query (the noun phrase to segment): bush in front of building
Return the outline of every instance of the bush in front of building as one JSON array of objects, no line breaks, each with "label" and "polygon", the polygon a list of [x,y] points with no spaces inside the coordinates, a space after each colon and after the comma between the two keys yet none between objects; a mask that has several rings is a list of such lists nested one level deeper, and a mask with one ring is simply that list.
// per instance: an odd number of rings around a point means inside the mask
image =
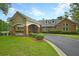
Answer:
[{"label": "bush in front of building", "polygon": [[78,31],[72,32],[68,32],[56,31],[50,31],[46,32],[42,32],[45,33],[56,34],[79,34],[79,32]]},{"label": "bush in front of building", "polygon": [[49,31],[48,33],[58,34],[62,32],[59,31]]},{"label": "bush in front of building", "polygon": [[38,34],[32,34],[31,37],[35,38],[37,35]]},{"label": "bush in front of building", "polygon": [[79,28],[75,31],[78,33],[79,33]]},{"label": "bush in front of building", "polygon": [[30,33],[29,36],[35,38],[36,34],[34,33]]},{"label": "bush in front of building", "polygon": [[43,40],[44,39],[44,35],[36,33],[31,33],[30,36],[38,40]]},{"label": "bush in front of building", "polygon": [[43,40],[44,38],[44,36],[40,34],[38,34],[38,36],[37,34],[35,38],[38,40]]},{"label": "bush in front of building", "polygon": [[61,32],[61,34],[79,34],[76,32]]}]

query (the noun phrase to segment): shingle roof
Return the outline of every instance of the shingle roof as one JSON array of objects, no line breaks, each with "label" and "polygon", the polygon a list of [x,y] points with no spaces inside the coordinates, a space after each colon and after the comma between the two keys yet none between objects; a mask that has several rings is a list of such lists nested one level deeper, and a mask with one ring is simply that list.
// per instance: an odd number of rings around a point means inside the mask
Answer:
[{"label": "shingle roof", "polygon": [[[60,21],[62,20],[54,19],[49,19],[51,20],[47,19],[49,20],[40,20],[39,23],[43,26],[41,27],[46,27],[44,26],[49,27],[53,27]],[[48,23],[45,22],[48,21]],[[54,21],[54,22],[53,23],[53,21]]]}]

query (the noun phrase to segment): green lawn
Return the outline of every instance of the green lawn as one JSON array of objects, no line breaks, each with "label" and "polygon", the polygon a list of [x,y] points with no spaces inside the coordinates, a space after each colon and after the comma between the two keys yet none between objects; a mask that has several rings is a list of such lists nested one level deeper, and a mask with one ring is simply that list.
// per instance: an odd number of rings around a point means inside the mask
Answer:
[{"label": "green lawn", "polygon": [[53,48],[47,43],[43,41],[34,41],[32,38],[28,37],[22,37],[8,36],[0,36],[0,56],[5,56],[9,55],[10,56],[58,56],[57,52],[53,49],[55,48]]},{"label": "green lawn", "polygon": [[63,36],[75,39],[79,40],[79,35],[63,35]]},{"label": "green lawn", "polygon": [[75,35],[68,34],[70,35],[64,34],[51,34],[49,35],[58,36],[63,36],[69,38],[71,38],[79,40],[79,35],[73,34]]}]

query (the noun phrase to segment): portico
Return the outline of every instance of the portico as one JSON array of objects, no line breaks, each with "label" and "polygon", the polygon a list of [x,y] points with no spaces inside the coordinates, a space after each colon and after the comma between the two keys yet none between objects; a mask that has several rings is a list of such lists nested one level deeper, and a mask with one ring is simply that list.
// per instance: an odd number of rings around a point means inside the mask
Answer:
[{"label": "portico", "polygon": [[30,33],[38,33],[42,30],[39,28],[41,28],[40,24],[38,22],[31,18],[20,13],[21,12],[16,12],[14,16],[11,18],[10,22],[11,26],[10,33],[13,35],[28,35]]}]

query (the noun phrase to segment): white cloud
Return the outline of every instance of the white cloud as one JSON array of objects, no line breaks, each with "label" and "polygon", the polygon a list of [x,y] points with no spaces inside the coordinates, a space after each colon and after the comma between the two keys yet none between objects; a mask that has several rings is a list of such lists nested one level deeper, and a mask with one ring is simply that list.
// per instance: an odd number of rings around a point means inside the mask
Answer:
[{"label": "white cloud", "polygon": [[10,8],[11,13],[12,12],[13,12],[17,11],[13,8]]},{"label": "white cloud", "polygon": [[24,13],[23,12],[25,11],[14,8],[10,8],[8,13],[7,16],[12,17],[16,12],[17,11]]},{"label": "white cloud", "polygon": [[14,8],[10,8],[7,15],[8,16],[10,17],[11,16],[16,12],[16,9]]},{"label": "white cloud", "polygon": [[55,9],[54,7],[55,13],[55,15],[60,15],[60,14],[65,12],[67,8],[68,10],[70,3],[60,3]]},{"label": "white cloud", "polygon": [[69,16],[68,18],[71,20],[73,19]]},{"label": "white cloud", "polygon": [[10,8],[9,11],[11,13],[15,13],[16,11],[16,9],[14,8]]},{"label": "white cloud", "polygon": [[36,16],[43,16],[45,13],[43,11],[39,10],[36,8],[32,8],[30,12],[28,13],[33,15]]}]

